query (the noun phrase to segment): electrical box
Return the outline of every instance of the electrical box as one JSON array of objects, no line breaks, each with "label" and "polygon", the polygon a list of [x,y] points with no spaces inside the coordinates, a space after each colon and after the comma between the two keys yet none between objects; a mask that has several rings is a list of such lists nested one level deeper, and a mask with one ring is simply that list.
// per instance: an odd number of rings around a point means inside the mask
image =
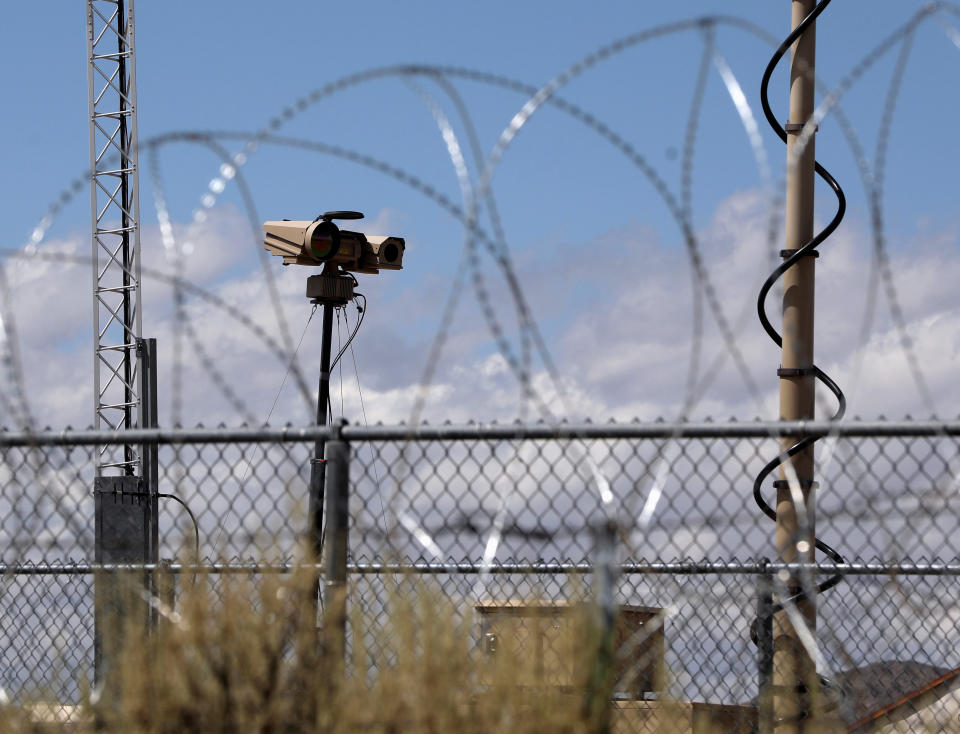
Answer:
[{"label": "electrical box", "polygon": [[[95,516],[95,541],[94,558],[96,563],[106,565],[143,564],[149,561],[150,537],[150,498],[143,492],[140,479],[135,476],[96,476],[94,482]],[[141,573],[120,571],[99,573],[94,578],[94,671],[97,682],[104,680],[110,659],[119,651],[123,636],[129,630],[131,621],[139,621],[146,628],[149,618],[149,606],[143,598],[145,576]]]},{"label": "electrical box", "polygon": [[[516,660],[525,662],[516,671],[519,685],[537,685],[574,686],[579,679],[575,665],[582,661],[581,648],[582,638],[578,627],[585,611],[582,605],[548,602],[491,601],[477,604],[475,608],[480,620],[481,643],[489,655],[508,648]],[[664,618],[662,609],[642,606],[620,605],[614,633],[615,675],[614,693],[619,697],[639,699],[662,690],[664,669]]]},{"label": "electrical box", "polygon": [[150,505],[148,495],[142,490],[140,479],[134,476],[96,476],[94,484],[95,512],[95,562],[99,564],[124,564],[145,563],[149,560],[150,537]]}]

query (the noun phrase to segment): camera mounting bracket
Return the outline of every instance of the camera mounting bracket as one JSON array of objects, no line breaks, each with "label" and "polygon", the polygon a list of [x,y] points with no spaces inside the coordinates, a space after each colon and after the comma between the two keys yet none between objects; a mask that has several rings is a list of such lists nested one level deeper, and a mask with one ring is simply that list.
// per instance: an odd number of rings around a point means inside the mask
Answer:
[{"label": "camera mounting bracket", "polygon": [[353,299],[356,281],[354,277],[340,270],[337,265],[327,264],[321,274],[308,277],[306,289],[306,297],[316,304],[329,304],[335,306],[341,306]]}]

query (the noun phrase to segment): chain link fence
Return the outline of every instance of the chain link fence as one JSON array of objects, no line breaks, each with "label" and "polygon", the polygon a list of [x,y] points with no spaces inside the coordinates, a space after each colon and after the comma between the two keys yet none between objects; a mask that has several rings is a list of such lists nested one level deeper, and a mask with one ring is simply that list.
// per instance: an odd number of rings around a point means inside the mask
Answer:
[{"label": "chain link fence", "polygon": [[[594,541],[591,529],[606,518],[618,521],[616,600],[626,610],[656,610],[663,651],[655,690],[629,691],[628,699],[667,699],[750,711],[758,697],[758,651],[750,636],[765,583],[777,583],[773,522],[761,513],[752,496],[753,477],[781,450],[777,434],[818,435],[816,534],[839,551],[846,563],[818,570],[843,572],[842,583],[818,596],[817,637],[823,671],[843,690],[839,712],[850,727],[901,701],[901,719],[939,691],[938,706],[951,699],[959,659],[960,579],[958,496],[960,423],[767,424],[759,423],[344,427],[340,435],[350,446],[349,601],[373,622],[386,618],[391,587],[410,574],[430,580],[476,628],[477,645],[495,645],[482,610],[505,605],[558,608],[589,593]],[[145,430],[122,437],[85,432],[0,435],[0,532],[4,573],[0,577],[0,685],[11,699],[37,698],[75,705],[92,676],[94,637],[94,453],[104,441],[134,440],[158,447],[159,560],[173,572],[179,589],[193,581],[195,558],[214,587],[223,572],[283,573],[296,563],[308,526],[308,484],[315,439],[332,437],[331,429],[200,429],[175,431]]]}]

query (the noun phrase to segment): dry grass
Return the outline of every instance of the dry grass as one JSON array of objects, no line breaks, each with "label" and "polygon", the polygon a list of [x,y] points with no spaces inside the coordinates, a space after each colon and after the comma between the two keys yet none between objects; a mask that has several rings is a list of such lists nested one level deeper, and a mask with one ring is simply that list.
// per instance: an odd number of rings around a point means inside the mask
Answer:
[{"label": "dry grass", "polygon": [[[516,681],[529,681],[534,662],[505,648],[492,657],[478,649],[471,617],[424,583],[407,579],[389,596],[387,619],[370,620],[354,610],[349,618],[350,657],[345,664],[338,651],[331,612],[318,627],[309,592],[312,580],[307,572],[285,577],[218,577],[216,594],[204,578],[181,594],[176,613],[166,615],[152,637],[129,625],[114,664],[100,693],[89,697],[72,724],[41,724],[38,709],[0,708],[0,730],[13,733],[46,731],[107,732],[111,734],[320,733],[363,732],[391,734],[489,733],[536,734],[602,732],[609,699],[604,676],[591,675],[594,646],[581,624],[581,637],[570,653],[578,660],[563,661],[582,683],[571,688],[517,686]],[[593,685],[594,697],[583,693]]]},{"label": "dry grass", "polygon": [[[286,575],[200,575],[195,584],[185,577],[175,611],[159,605],[161,619],[148,637],[145,624],[129,624],[112,637],[119,643],[106,679],[65,722],[57,704],[0,705],[0,734],[94,734],[353,734],[616,734],[750,731],[749,723],[694,713],[689,704],[664,701],[611,701],[613,671],[610,638],[603,645],[585,605],[573,605],[566,613],[568,634],[543,657],[502,643],[493,656],[479,646],[477,624],[468,601],[461,609],[429,578],[401,577],[387,596],[383,614],[371,619],[356,602],[350,606],[348,657],[338,643],[336,610],[329,609],[319,625],[311,594],[314,580],[309,570]],[[144,620],[146,608],[139,576],[129,576],[128,616]],[[837,732],[843,729],[827,721],[811,731]]]}]

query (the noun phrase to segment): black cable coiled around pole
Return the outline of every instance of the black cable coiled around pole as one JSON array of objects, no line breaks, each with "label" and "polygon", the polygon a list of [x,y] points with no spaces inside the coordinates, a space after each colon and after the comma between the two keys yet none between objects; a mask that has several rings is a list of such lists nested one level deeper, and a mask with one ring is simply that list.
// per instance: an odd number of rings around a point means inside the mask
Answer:
[{"label": "black cable coiled around pole", "polygon": [[[838,207],[834,216],[827,226],[780,264],[765,281],[759,293],[757,304],[759,319],[765,331],[778,346],[782,348],[782,338],[767,317],[765,309],[765,301],[772,287],[785,272],[802,258],[813,254],[819,246],[837,229],[845,214],[846,202],[842,189],[830,173],[815,161],[815,171],[830,187],[837,197]],[[784,40],[769,61],[761,80],[761,103],[767,122],[786,145],[787,133],[773,114],[768,99],[768,87],[773,71],[789,48],[819,16],[831,0],[821,0]],[[776,511],[767,503],[762,494],[763,483],[772,472],[792,457],[812,446],[817,439],[809,437],[797,442],[765,465],[756,477],[753,488],[753,496],[761,511],[776,522]],[[838,401],[838,409],[830,420],[836,421],[842,418],[846,409],[846,399],[836,382],[814,364],[812,368],[813,375],[828,388]],[[802,589],[796,593],[772,605],[769,611],[771,615],[783,610],[785,606],[809,598],[806,590]],[[839,552],[821,540],[815,538],[815,548],[827,555],[834,562],[840,564],[846,562]],[[841,580],[841,575],[835,575],[816,586],[818,593],[837,585]],[[758,618],[751,629],[751,636],[754,642],[758,642]],[[833,687],[829,682],[823,681],[829,687]]]}]

